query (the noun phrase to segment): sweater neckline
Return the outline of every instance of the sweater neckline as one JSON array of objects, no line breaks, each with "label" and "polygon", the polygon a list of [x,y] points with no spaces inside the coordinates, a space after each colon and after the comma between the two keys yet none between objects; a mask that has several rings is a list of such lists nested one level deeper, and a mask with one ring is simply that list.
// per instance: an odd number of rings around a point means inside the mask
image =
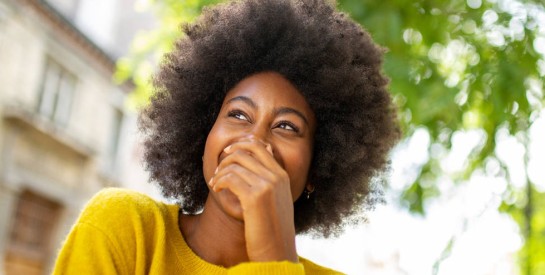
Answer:
[{"label": "sweater neckline", "polygon": [[168,205],[171,217],[169,224],[167,225],[170,229],[169,231],[173,232],[170,243],[174,246],[174,251],[180,251],[176,253],[176,257],[183,265],[188,267],[190,274],[221,274],[227,271],[225,267],[213,264],[206,261],[196,254],[187,244],[179,227],[180,209],[178,205]]}]

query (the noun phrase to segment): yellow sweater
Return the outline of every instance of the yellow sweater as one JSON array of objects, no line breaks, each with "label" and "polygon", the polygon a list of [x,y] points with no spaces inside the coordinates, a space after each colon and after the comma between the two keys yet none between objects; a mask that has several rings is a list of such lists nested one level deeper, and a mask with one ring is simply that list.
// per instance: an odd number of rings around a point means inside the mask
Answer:
[{"label": "yellow sweater", "polygon": [[178,223],[179,206],[158,202],[142,194],[131,191],[111,188],[100,191],[87,205],[66,240],[57,259],[53,274],[191,274],[204,274],[208,275],[233,274],[341,274],[335,271],[317,265],[305,259],[300,257],[300,263],[284,262],[275,262],[261,263],[253,262],[243,263],[230,268],[226,268],[206,262],[194,253],[188,246],[179,230]]}]

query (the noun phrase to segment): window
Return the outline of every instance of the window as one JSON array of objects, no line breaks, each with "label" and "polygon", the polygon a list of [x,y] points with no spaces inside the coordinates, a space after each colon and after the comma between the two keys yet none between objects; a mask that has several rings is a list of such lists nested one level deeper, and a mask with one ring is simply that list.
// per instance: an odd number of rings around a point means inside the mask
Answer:
[{"label": "window", "polygon": [[73,74],[69,72],[53,60],[48,59],[45,68],[38,106],[38,113],[47,118],[53,121],[60,126],[66,126],[70,116],[71,110],[77,79]]},{"label": "window", "polygon": [[6,257],[6,274],[43,274],[46,262],[50,254],[51,236],[57,221],[61,208],[59,204],[49,200],[29,191],[24,191],[20,196],[15,213],[15,220],[11,229],[9,242]]}]

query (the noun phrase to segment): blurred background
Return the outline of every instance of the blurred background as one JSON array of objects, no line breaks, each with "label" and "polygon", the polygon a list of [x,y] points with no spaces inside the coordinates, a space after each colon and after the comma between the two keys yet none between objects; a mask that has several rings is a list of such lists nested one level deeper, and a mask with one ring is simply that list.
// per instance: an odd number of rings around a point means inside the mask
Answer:
[{"label": "blurred background", "polygon": [[[385,50],[384,72],[391,78],[390,89],[398,107],[404,138],[392,153],[392,167],[388,177],[389,184],[383,188],[385,202],[366,214],[367,224],[347,226],[344,234],[327,241],[299,235],[297,245],[301,255],[349,274],[545,274],[545,117],[544,113],[545,45],[545,4],[539,1],[507,0],[339,0],[334,4],[364,26]],[[145,105],[150,95],[149,79],[163,53],[171,49],[173,40],[181,35],[179,23],[193,20],[205,5],[221,2],[216,0],[0,0],[0,274],[49,274],[61,243],[87,200],[101,188],[112,186],[131,188],[161,200],[155,187],[149,183],[141,165],[142,149],[136,123],[138,107]]]}]

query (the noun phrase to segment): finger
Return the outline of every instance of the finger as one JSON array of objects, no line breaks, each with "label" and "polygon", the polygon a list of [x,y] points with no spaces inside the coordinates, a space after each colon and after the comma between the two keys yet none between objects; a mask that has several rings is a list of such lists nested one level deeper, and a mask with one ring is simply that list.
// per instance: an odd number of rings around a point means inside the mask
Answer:
[{"label": "finger", "polygon": [[[266,213],[271,209],[281,209],[287,206],[292,207],[292,200],[291,191],[288,184],[284,185],[276,185],[281,188],[274,188],[274,181],[269,181],[264,179],[241,166],[236,164],[233,164],[221,170],[213,179],[211,184],[213,192],[219,192],[226,189],[230,190],[239,200],[243,206],[244,210],[254,213]],[[264,205],[267,205],[266,211],[257,209],[262,208]],[[284,201],[280,206],[276,204],[280,201]],[[280,198],[289,198],[286,202]],[[281,211],[279,213],[285,213]]]},{"label": "finger", "polygon": [[218,175],[213,178],[211,182],[212,188],[214,192],[220,192],[223,190],[227,189],[237,196],[241,202],[251,194],[251,187],[248,183],[238,172],[240,171],[232,170],[226,173],[218,173]]},{"label": "finger", "polygon": [[246,151],[252,153],[250,154],[256,158],[263,166],[270,170],[272,169],[276,171],[282,169],[274,157],[272,146],[271,148],[269,144],[270,149],[267,149],[267,145],[260,141],[254,140],[244,140],[232,144],[224,149],[225,153],[229,154],[238,150]]},{"label": "finger", "polygon": [[248,137],[240,140],[238,141],[241,142],[255,142],[264,146],[265,146],[266,150],[272,155],[273,155],[273,149],[271,144],[264,141],[252,135]]},{"label": "finger", "polygon": [[[222,170],[229,166],[234,165],[241,166],[247,169],[251,172],[262,177],[270,179],[274,179],[274,174],[259,161],[247,151],[239,149],[233,152],[223,159],[218,166],[215,173],[217,173]],[[252,180],[248,178],[247,180]]]},{"label": "finger", "polygon": [[245,182],[248,186],[253,187],[263,183],[267,182],[267,179],[262,177],[262,176],[253,172],[245,167],[235,163],[233,163],[219,170],[217,174],[214,177],[215,180],[211,183],[211,187],[215,188],[215,186],[219,181],[219,179],[225,180],[225,177],[230,174],[234,174]]}]

